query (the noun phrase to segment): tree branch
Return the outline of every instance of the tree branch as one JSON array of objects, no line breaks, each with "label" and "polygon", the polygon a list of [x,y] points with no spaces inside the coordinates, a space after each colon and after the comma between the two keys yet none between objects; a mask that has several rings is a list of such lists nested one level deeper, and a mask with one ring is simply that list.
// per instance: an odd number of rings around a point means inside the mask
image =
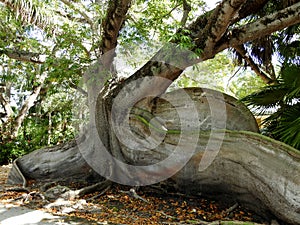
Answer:
[{"label": "tree branch", "polygon": [[186,24],[188,17],[189,14],[191,10],[192,9],[190,5],[187,1],[188,0],[183,0],[183,11],[184,9],[183,15],[181,20],[181,24],[183,28]]},{"label": "tree branch", "polygon": [[[175,79],[179,77],[182,72],[185,68],[194,64],[213,57],[216,54],[230,47],[238,46],[244,43],[272,33],[276,31],[300,22],[300,2],[290,7],[259,19],[256,22],[242,26],[231,31],[227,31],[231,21],[246,1],[234,0],[236,1],[225,1],[214,10],[197,18],[198,19],[187,28],[191,31],[188,35],[195,41],[195,45],[191,47],[190,51],[195,51],[200,48],[202,51],[197,59],[191,59],[187,49],[186,55],[182,55],[179,59],[180,52],[170,52],[170,48],[164,47],[148,62],[134,74],[124,82],[129,83],[142,77],[159,77],[166,78],[165,81],[159,80],[150,82],[146,79],[140,84],[140,88],[133,87],[132,92],[132,96],[154,96],[162,94]],[[172,61],[168,60],[172,54]],[[186,54],[182,51],[181,53]],[[115,91],[118,92],[117,88]],[[183,31],[178,31],[178,33]]]},{"label": "tree branch", "polygon": [[280,30],[295,24],[300,23],[300,2],[299,2],[289,7],[267,16],[263,17],[252,23],[234,29],[230,31],[226,34],[215,48],[214,52],[217,53],[226,49],[230,47],[234,47],[242,44],[246,42],[251,41],[272,33],[278,30]]},{"label": "tree branch", "polygon": [[11,49],[6,49],[4,50],[0,50],[0,55],[3,54],[7,55],[9,58],[25,62],[37,63],[38,64],[43,64],[45,61],[39,53],[27,52],[19,50]]},{"label": "tree branch", "polygon": [[77,6],[73,5],[76,4],[67,0],[61,0],[63,3],[72,9],[80,14],[85,20],[86,21],[91,25],[92,28],[94,25],[93,21],[92,21],[85,11],[82,10],[85,8],[82,4]]},{"label": "tree branch", "polygon": [[228,0],[223,2],[217,6],[209,20],[208,24],[206,26],[204,31],[200,32],[200,36],[197,37],[201,40],[204,33],[206,38],[204,51],[208,53],[213,51],[214,48],[216,44],[223,36],[227,30],[231,23],[232,19],[238,16],[239,11],[242,6],[247,0]]},{"label": "tree branch", "polygon": [[109,2],[106,16],[102,24],[103,35],[102,36],[102,42],[100,47],[101,49],[102,54],[106,54],[102,61],[103,65],[108,69],[110,68],[112,63],[115,56],[115,49],[117,45],[117,40],[119,33],[120,30],[125,20],[126,15],[130,7],[131,1],[132,0],[110,0]]},{"label": "tree branch", "polygon": [[21,125],[25,118],[26,114],[31,107],[34,106],[34,103],[37,98],[38,97],[47,77],[48,77],[48,73],[47,72],[43,72],[37,81],[40,84],[36,86],[33,89],[32,93],[27,98],[20,110],[15,120],[14,124],[12,128],[11,137],[11,139],[14,139],[17,135],[18,131],[21,126]]},{"label": "tree branch", "polygon": [[246,61],[251,68],[266,84],[270,84],[274,82],[275,81],[270,78],[262,71],[261,70],[253,60],[247,53],[243,45],[239,45],[241,46],[235,46],[236,51],[240,54],[242,58]]},{"label": "tree branch", "polygon": [[68,83],[70,87],[76,90],[80,93],[86,97],[88,97],[88,93],[82,88],[78,86],[70,80],[69,81]]}]

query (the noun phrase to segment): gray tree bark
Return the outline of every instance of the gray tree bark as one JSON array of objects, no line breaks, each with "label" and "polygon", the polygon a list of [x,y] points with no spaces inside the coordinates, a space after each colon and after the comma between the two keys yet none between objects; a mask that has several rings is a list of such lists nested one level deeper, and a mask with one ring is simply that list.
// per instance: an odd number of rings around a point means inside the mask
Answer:
[{"label": "gray tree bark", "polygon": [[[192,194],[198,193],[219,196],[228,196],[256,211],[261,215],[267,217],[274,217],[291,224],[300,224],[300,152],[282,143],[266,137],[259,134],[255,119],[245,106],[231,97],[208,89],[191,88],[184,90],[184,94],[179,90],[167,93],[157,98],[145,99],[136,104],[131,111],[129,119],[130,124],[122,129],[125,139],[130,132],[140,137],[129,144],[119,139],[112,129],[107,128],[112,125],[106,117],[110,115],[104,98],[97,99],[97,124],[98,132],[106,149],[99,149],[96,143],[91,142],[94,134],[89,132],[72,142],[62,145],[35,151],[17,160],[9,175],[8,183],[17,183],[24,182],[17,169],[19,169],[26,179],[35,179],[39,181],[60,180],[94,182],[104,180],[103,176],[97,173],[99,168],[108,171],[105,178],[118,179],[122,182],[132,175],[133,185],[144,185],[143,181],[160,176],[167,178],[159,183],[166,187],[170,187]],[[89,160],[96,156],[99,150],[108,150],[112,156],[125,163],[138,167],[157,164],[175,153],[175,160],[166,164],[158,170],[154,167],[150,170],[132,171],[123,169],[122,173],[112,166],[115,165],[99,159],[95,165]],[[194,122],[191,109],[195,110],[199,120]],[[186,155],[190,155],[184,165],[181,164]],[[142,146],[143,151],[136,151],[137,146]],[[186,96],[192,100],[192,104],[186,101]]]}]

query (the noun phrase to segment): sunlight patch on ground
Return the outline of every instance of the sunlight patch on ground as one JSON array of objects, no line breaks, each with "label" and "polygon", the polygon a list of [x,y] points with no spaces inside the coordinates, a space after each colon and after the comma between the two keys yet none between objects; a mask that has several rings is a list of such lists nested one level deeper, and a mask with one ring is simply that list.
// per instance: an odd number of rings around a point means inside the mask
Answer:
[{"label": "sunlight patch on ground", "polygon": [[[60,220],[58,216],[54,216],[48,213],[42,212],[44,211],[33,210],[23,207],[18,207],[10,205],[0,205],[0,224],[3,225],[30,225],[28,224],[35,225],[33,224],[44,225],[55,224],[60,225],[65,224],[67,223],[61,223],[56,220]],[[54,218],[56,222],[52,221]]]}]

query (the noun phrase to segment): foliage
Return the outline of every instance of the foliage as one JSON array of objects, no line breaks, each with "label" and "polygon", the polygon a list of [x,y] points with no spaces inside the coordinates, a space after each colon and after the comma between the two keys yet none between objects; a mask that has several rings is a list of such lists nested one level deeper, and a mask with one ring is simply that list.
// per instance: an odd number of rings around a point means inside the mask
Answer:
[{"label": "foliage", "polygon": [[178,88],[189,87],[193,86],[198,87],[208,88],[220,91],[226,93],[235,97],[240,98],[245,96],[257,90],[263,86],[263,82],[254,74],[249,70],[237,67],[235,64],[231,54],[228,52],[222,52],[215,56],[213,59],[202,62],[192,67],[187,69],[183,75],[171,85],[170,90]]},{"label": "foliage", "polygon": [[[0,4],[0,38],[0,83],[8,90],[3,94],[8,99],[13,112],[10,118],[5,117],[5,110],[0,108],[1,116],[1,132],[0,136],[1,142],[1,158],[0,163],[10,161],[19,156],[47,145],[52,145],[69,140],[74,137],[77,129],[72,126],[72,106],[71,97],[78,95],[75,89],[87,66],[96,58],[97,51],[95,50],[98,43],[97,29],[92,28],[89,24],[85,24],[77,21],[78,11],[65,6],[57,1],[49,1],[45,2],[20,0],[8,2],[18,9],[16,16],[10,7]],[[47,73],[47,78],[40,92],[33,105],[26,114],[24,120],[16,138],[11,139],[10,133],[15,125],[15,120],[20,114],[22,108],[33,91],[34,87],[38,85],[38,80],[41,73]],[[42,64],[31,63],[7,57],[6,50],[21,56],[27,52],[43,56],[45,60]],[[96,13],[101,11],[97,4],[86,5]],[[61,16],[61,13],[66,15],[69,13],[70,17]],[[49,115],[51,115],[51,123],[49,123]],[[29,16],[28,11],[34,12]],[[61,18],[56,21],[52,18]],[[31,24],[34,19],[35,23]]]},{"label": "foliage", "polygon": [[[146,1],[138,0],[131,8],[129,14],[129,18],[126,22],[126,28],[121,31],[121,35],[119,39],[122,46],[124,42],[125,43],[137,43],[141,41],[146,42],[154,40],[165,43],[165,42],[169,41],[171,37],[173,38],[175,31],[182,27],[181,20],[184,10],[182,4],[183,0],[176,0],[166,1],[156,0]],[[189,14],[188,18],[187,23],[191,22],[196,16],[204,12],[205,8],[205,2],[201,0],[197,0],[193,1],[188,1],[191,7],[191,12],[197,12]]]},{"label": "foliage", "polygon": [[247,96],[241,100],[255,108],[256,111],[260,110],[261,113],[272,113],[265,121],[267,134],[296,148],[300,149],[300,66],[296,64],[291,64],[287,63],[281,69],[280,78],[277,84],[265,87],[260,91]]},{"label": "foliage", "polygon": [[[275,57],[280,64],[280,70],[273,85],[267,85],[260,90],[241,99],[243,101],[253,108],[255,112],[270,115],[264,122],[265,124],[265,128],[264,132],[269,135],[294,147],[300,149],[300,78],[300,58],[299,43],[300,26],[298,24],[275,33],[268,38],[272,40],[273,45],[269,55]],[[261,54],[256,54],[259,60],[266,62],[267,61],[263,59]]]},{"label": "foliage", "polygon": [[[28,153],[34,150],[47,146],[55,145],[61,143],[66,142],[74,138],[78,132],[83,121],[76,119],[79,116],[75,116],[73,110],[74,105],[73,102],[74,98],[80,100],[77,92],[70,89],[64,89],[56,87],[56,89],[49,92],[48,96],[41,96],[45,100],[40,101],[33,107],[30,110],[24,121],[22,126],[18,133],[17,138],[12,140],[8,139],[8,135],[3,129],[0,136],[1,140],[0,145],[1,145],[0,164],[7,163],[20,156]],[[86,111],[81,111],[85,115]]]},{"label": "foliage", "polygon": [[24,149],[28,149],[28,146],[24,139],[20,138],[19,140],[19,138],[13,142],[7,142],[4,144],[0,143],[1,145],[0,164],[1,165],[10,163],[15,159],[31,151],[26,150]]},{"label": "foliage", "polygon": [[239,99],[243,98],[252,93],[255,92],[259,91],[265,84],[262,80],[258,78],[256,74],[254,74],[251,70],[242,68],[240,68],[241,71],[237,71],[233,76],[232,75],[228,81],[228,89],[227,93],[232,95],[238,99]]}]

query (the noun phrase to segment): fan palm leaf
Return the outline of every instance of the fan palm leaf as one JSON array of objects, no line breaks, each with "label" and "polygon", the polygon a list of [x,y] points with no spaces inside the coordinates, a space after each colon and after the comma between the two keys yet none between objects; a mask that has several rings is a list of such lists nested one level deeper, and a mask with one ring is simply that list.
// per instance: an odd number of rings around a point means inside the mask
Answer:
[{"label": "fan palm leaf", "polygon": [[253,108],[257,111],[260,110],[260,113],[264,114],[268,111],[272,113],[264,122],[266,129],[266,134],[267,134],[274,138],[284,142],[296,148],[300,149],[300,67],[296,64],[285,63],[281,69],[280,78],[278,84],[264,87],[260,92],[250,94],[241,100]]},{"label": "fan palm leaf", "polygon": [[275,85],[267,86],[262,89],[261,91],[253,93],[241,99],[246,105],[251,106],[255,108],[260,108],[264,109],[271,108],[278,106],[283,100],[287,94],[288,93],[288,89],[285,85],[281,84],[277,84]]},{"label": "fan palm leaf", "polygon": [[294,147],[300,149],[300,103],[297,104],[292,106],[283,111],[279,122],[277,126],[273,131],[274,135],[278,136],[280,140],[284,142],[289,144]]}]

